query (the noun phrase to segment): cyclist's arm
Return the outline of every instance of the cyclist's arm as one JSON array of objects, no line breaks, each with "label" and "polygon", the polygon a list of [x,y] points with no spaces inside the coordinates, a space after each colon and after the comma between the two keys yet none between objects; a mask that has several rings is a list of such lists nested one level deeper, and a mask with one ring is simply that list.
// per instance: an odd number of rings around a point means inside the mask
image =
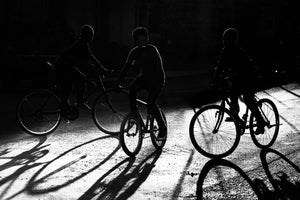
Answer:
[{"label": "cyclist's arm", "polygon": [[217,84],[222,78],[224,76],[225,66],[225,61],[224,56],[222,51],[220,55],[220,56],[217,62],[217,66],[215,68],[215,72],[213,78],[213,84]]},{"label": "cyclist's arm", "polygon": [[97,69],[99,69],[101,73],[104,73],[110,71],[104,67],[100,62],[93,54],[88,44],[81,47],[83,48],[82,52],[86,57],[90,63],[97,67]]},{"label": "cyclist's arm", "polygon": [[96,66],[101,72],[108,72],[109,70],[104,67],[96,57],[92,54],[90,56],[90,62]]}]

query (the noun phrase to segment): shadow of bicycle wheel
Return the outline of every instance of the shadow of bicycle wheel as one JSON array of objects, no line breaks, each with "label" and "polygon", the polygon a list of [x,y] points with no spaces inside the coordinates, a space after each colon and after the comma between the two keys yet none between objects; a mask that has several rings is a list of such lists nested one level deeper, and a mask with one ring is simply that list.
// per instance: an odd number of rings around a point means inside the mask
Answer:
[{"label": "shadow of bicycle wheel", "polygon": [[[211,195],[215,195],[223,199],[243,199],[245,195],[247,196],[252,195],[252,199],[256,197],[261,200],[259,190],[255,187],[254,183],[246,173],[239,167],[233,163],[227,160],[223,159],[212,159],[207,162],[204,166],[200,173],[197,183],[197,188],[196,192],[197,200],[206,199],[211,199]],[[219,167],[225,167],[230,168],[236,171],[240,176],[251,188],[254,193],[253,195],[248,192],[242,192],[241,190],[246,187],[244,183],[238,182],[231,183],[225,180],[223,172]],[[220,183],[214,183],[206,188],[204,188],[204,182],[208,175],[211,170],[216,170],[217,177]],[[220,187],[219,192],[217,191],[216,187]],[[232,189],[240,190],[237,192]],[[207,190],[208,194],[204,194]],[[237,189],[236,185],[240,186]]]}]

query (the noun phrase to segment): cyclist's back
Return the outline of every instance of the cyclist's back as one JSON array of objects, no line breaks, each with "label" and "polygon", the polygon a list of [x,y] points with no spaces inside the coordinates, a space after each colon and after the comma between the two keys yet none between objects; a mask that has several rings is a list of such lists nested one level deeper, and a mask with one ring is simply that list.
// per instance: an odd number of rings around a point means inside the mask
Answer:
[{"label": "cyclist's back", "polygon": [[161,58],[157,49],[154,45],[149,44],[145,44],[145,45],[133,48],[128,57],[127,63],[130,63],[135,62],[134,66],[141,70],[141,74],[137,77],[141,80],[145,83],[145,87],[150,88],[156,87],[160,88],[163,87],[165,80],[165,75],[163,67]]},{"label": "cyclist's back", "polygon": [[221,53],[220,59],[219,61],[221,65],[228,66],[228,70],[229,76],[233,78],[235,80],[241,82],[245,82],[245,77],[248,81],[249,80],[253,78],[256,78],[256,74],[253,65],[250,60],[245,53],[239,46],[235,45],[231,45],[231,46],[224,47]]},{"label": "cyclist's back", "polygon": [[85,41],[81,40],[77,40],[71,47],[64,52],[62,54],[58,60],[56,61],[58,62],[62,62],[67,63],[67,66],[65,67],[71,67],[75,66],[81,71],[85,71],[86,66],[87,66],[91,56],[92,56],[92,53],[90,49],[88,44]]},{"label": "cyclist's back", "polygon": [[[226,32],[223,34],[225,35],[224,42],[224,46],[220,54],[220,56],[218,62],[218,71],[220,71],[216,73],[223,73],[229,77],[231,81],[237,84],[243,89],[248,89],[253,88],[253,84],[255,83],[258,76],[258,74],[255,67],[251,60],[244,51],[244,50],[239,47],[235,42],[231,42],[230,43],[231,39],[227,39],[226,36]],[[231,37],[232,36],[227,36],[227,37]],[[226,39],[228,40],[230,41],[226,41]]]}]

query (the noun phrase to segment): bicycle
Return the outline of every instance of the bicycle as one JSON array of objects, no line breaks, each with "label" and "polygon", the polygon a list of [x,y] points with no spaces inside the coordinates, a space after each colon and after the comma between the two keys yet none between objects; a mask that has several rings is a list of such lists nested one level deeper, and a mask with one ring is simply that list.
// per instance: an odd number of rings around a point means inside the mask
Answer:
[{"label": "bicycle", "polygon": [[[36,89],[26,94],[19,102],[17,108],[17,116],[18,122],[22,129],[30,134],[39,136],[48,134],[54,131],[61,122],[63,118],[67,121],[71,121],[76,120],[79,116],[79,109],[75,106],[71,105],[63,109],[59,97],[57,84],[55,84],[49,88],[51,89]],[[126,108],[130,107],[126,104],[128,97],[125,91],[114,88],[105,89],[102,78],[99,73],[95,80],[88,80],[89,85],[93,85],[93,89],[86,94],[84,98],[84,101],[91,105],[92,118],[97,127],[102,131],[107,134],[115,135],[119,134],[119,127],[124,116],[128,111]],[[47,66],[53,71],[55,67],[51,62],[46,62]]]},{"label": "bicycle", "polygon": [[[150,134],[151,139],[152,143],[157,150],[162,149],[166,142],[167,136],[167,130],[163,139],[158,139],[158,135],[160,130],[157,122],[155,118],[151,113],[148,107],[147,110],[146,121],[142,116],[140,112],[139,107],[136,113],[130,113],[126,115],[123,119],[120,128],[120,142],[123,150],[128,156],[133,157],[138,154],[141,148],[144,137],[145,138],[146,134]],[[143,106],[147,106],[147,103],[137,98],[138,105]],[[167,123],[166,118],[164,113],[159,107],[166,125]]]},{"label": "bicycle", "polygon": [[222,95],[221,104],[219,105],[214,104],[203,106],[195,113],[190,122],[189,129],[189,133],[191,141],[196,150],[206,157],[213,158],[221,158],[230,155],[237,147],[241,137],[245,132],[245,130],[249,128],[251,137],[255,145],[260,148],[267,148],[273,145],[277,137],[279,129],[279,114],[275,104],[268,98],[258,99],[255,95],[255,100],[260,112],[262,115],[267,125],[263,134],[255,134],[257,123],[254,115],[251,113],[249,119],[249,109],[246,105],[246,110],[242,117],[226,108],[226,105],[231,106],[229,100],[226,96]]}]

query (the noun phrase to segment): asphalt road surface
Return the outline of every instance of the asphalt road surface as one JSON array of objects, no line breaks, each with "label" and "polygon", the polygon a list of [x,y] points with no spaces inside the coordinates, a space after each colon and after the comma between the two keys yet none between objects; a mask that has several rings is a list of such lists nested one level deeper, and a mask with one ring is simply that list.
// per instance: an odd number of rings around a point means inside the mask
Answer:
[{"label": "asphalt road surface", "polygon": [[0,150],[0,199],[6,200],[11,199],[83,199],[152,199],[197,199],[196,191],[202,191],[201,199],[259,199],[252,188],[254,184],[265,198],[279,199],[280,195],[285,198],[299,199],[300,177],[300,142],[300,85],[295,82],[281,86],[262,91],[257,94],[258,98],[268,97],[275,103],[279,111],[281,124],[277,140],[271,148],[263,151],[254,145],[248,132],[243,135],[237,149],[229,156],[221,160],[212,160],[205,157],[195,150],[190,141],[188,127],[194,112],[182,99],[175,98],[177,94],[188,90],[179,84],[170,89],[171,92],[162,95],[162,106],[168,120],[168,140],[162,152],[156,152],[149,137],[144,139],[142,148],[136,158],[129,158],[120,147],[118,138],[107,135],[97,129],[88,111],[83,111],[79,119],[70,123],[62,122],[56,131],[46,137],[35,137],[25,133],[17,127],[14,116],[9,115],[4,109],[5,120],[1,129]]}]

